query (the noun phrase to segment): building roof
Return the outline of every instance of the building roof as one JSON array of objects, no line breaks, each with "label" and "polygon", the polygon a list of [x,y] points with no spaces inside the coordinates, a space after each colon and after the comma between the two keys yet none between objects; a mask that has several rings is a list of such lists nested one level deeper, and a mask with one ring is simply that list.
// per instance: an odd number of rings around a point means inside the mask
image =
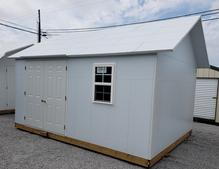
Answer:
[{"label": "building roof", "polygon": [[113,55],[117,55],[135,53],[155,53],[163,51],[172,51],[180,42],[186,35],[190,33],[193,28],[197,27],[197,30],[201,30],[195,38],[199,38],[193,43],[199,43],[194,46],[200,47],[200,42],[204,48],[200,51],[194,52],[198,55],[203,55],[201,56],[197,56],[199,66],[204,67],[209,66],[208,63],[207,55],[202,27],[200,17],[198,16],[193,16],[191,17],[184,17],[166,20],[123,26],[103,29],[94,31],[82,32],[77,32],[54,38],[41,43],[40,44],[36,44],[32,47],[16,54],[11,57],[16,58],[21,58],[46,57],[51,57],[62,56],[71,57],[94,56]]},{"label": "building roof", "polygon": [[214,70],[219,72],[219,67],[212,65],[210,65],[210,69]]},{"label": "building roof", "polygon": [[0,59],[6,57],[8,57],[27,48],[33,45],[34,44],[26,45],[28,44],[24,45],[25,44],[21,45],[23,44],[13,43],[8,43],[3,46],[1,46],[0,57]]}]

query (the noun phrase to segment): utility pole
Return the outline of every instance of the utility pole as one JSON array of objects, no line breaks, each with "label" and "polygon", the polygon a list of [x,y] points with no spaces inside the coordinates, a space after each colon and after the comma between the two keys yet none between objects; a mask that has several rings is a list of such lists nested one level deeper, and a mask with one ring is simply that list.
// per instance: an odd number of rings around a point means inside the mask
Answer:
[{"label": "utility pole", "polygon": [[41,23],[40,12],[40,8],[38,11],[38,43],[42,42],[41,41]]}]

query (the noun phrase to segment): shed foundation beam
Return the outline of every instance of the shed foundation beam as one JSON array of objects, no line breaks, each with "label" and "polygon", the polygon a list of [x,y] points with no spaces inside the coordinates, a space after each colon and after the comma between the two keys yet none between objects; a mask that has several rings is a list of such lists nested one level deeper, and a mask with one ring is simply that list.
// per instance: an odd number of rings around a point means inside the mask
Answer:
[{"label": "shed foundation beam", "polygon": [[163,158],[167,155],[176,147],[190,136],[192,131],[191,130],[177,140],[172,144],[165,149],[157,155],[151,160],[146,159],[132,155],[122,152],[108,148],[94,144],[79,140],[61,135],[56,134],[49,132],[44,131],[39,129],[32,128],[32,127],[16,123],[15,122],[15,127],[22,130],[26,131],[46,137],[63,142],[70,144],[86,149],[100,153],[106,155],[122,160],[135,164],[145,167],[150,167],[157,163],[157,162]]}]

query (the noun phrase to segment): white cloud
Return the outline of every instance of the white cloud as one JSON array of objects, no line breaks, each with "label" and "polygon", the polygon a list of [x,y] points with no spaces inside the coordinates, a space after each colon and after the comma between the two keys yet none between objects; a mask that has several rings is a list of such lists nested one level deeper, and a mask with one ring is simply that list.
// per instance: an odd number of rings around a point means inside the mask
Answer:
[{"label": "white cloud", "polygon": [[[0,0],[0,19],[6,19],[30,27],[36,28],[37,9],[41,9],[42,21],[42,28],[71,28],[88,27],[114,24],[151,19],[161,17],[164,13],[173,12],[172,15],[182,14],[182,7],[186,8],[186,10],[191,12],[213,8],[219,8],[219,0],[146,0],[137,0],[73,0],[61,0],[57,1],[51,0],[9,0]],[[218,57],[219,49],[216,44],[219,43],[219,20],[214,22],[204,23],[204,28],[208,50],[211,63],[219,66],[219,61]],[[36,42],[36,36],[31,34],[19,32],[2,27],[0,27],[0,49],[7,44],[14,42],[31,43]]]}]

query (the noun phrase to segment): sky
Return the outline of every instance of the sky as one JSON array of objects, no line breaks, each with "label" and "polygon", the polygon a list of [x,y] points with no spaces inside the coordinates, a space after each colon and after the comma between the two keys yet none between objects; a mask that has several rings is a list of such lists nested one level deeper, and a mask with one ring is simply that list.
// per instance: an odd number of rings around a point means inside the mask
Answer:
[{"label": "sky", "polygon": [[[219,0],[55,0],[0,0],[0,22],[4,23],[2,19],[26,26],[35,29],[37,28],[37,10],[40,9],[41,13],[42,29],[59,28],[71,28],[92,27],[135,22],[154,19],[186,14],[200,11],[219,8]],[[203,22],[204,32],[207,48],[210,64],[217,66],[219,66],[219,20],[215,20],[213,21]],[[4,27],[0,25],[0,52],[11,47],[16,46],[16,44],[23,45],[37,42],[37,36],[33,34],[18,31]],[[219,14],[213,16],[219,18]],[[42,38],[45,42],[48,39]]]}]

